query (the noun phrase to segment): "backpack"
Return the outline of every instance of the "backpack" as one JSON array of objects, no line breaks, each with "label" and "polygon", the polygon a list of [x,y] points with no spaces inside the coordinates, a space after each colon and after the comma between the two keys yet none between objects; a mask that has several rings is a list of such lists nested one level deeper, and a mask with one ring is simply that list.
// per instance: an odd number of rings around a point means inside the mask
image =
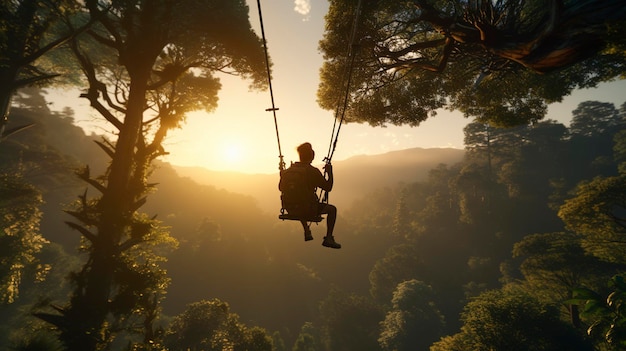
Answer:
[{"label": "backpack", "polygon": [[281,192],[281,198],[282,208],[288,212],[288,214],[298,216],[305,218],[318,215],[318,200],[311,186],[306,167],[292,165],[280,173],[280,178],[279,189]]}]

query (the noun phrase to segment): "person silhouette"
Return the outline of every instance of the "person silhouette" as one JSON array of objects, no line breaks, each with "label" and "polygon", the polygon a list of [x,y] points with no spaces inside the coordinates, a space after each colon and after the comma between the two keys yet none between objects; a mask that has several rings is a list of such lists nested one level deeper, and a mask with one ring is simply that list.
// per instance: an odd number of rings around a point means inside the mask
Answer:
[{"label": "person silhouette", "polygon": [[[320,202],[316,194],[316,189],[320,188],[327,192],[332,190],[334,182],[333,169],[331,163],[326,163],[324,167],[327,177],[323,176],[320,170],[313,166],[311,164],[315,157],[315,153],[310,143],[306,142],[297,147],[297,151],[299,156],[300,161],[292,164],[290,168],[302,175],[305,179],[299,186],[307,188],[305,189],[300,189],[306,193],[306,199],[300,201],[306,201],[316,208],[314,208],[315,215],[327,214],[326,224],[327,228],[326,235],[323,240],[322,245],[326,247],[338,249],[342,246],[334,240],[333,233],[337,215],[337,208],[333,205]],[[304,232],[304,241],[314,240],[309,225],[305,215],[300,219]],[[281,179],[279,185],[279,190],[284,191],[286,187],[284,183],[284,179],[281,173]],[[304,204],[303,208],[309,204]]]}]

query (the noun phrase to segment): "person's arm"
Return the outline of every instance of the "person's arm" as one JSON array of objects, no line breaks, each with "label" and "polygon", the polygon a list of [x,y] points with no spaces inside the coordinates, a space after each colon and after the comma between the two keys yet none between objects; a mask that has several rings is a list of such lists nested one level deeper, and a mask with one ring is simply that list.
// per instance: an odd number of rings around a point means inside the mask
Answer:
[{"label": "person's arm", "polygon": [[327,179],[324,179],[325,183],[325,187],[321,187],[326,191],[329,192],[332,190],[334,184],[333,169],[331,164],[327,163],[326,165],[325,163],[324,170],[325,170],[327,175]]},{"label": "person's arm", "polygon": [[279,191],[283,191],[283,179],[282,175],[284,171],[282,169],[280,172],[280,179],[278,185],[278,187]]}]

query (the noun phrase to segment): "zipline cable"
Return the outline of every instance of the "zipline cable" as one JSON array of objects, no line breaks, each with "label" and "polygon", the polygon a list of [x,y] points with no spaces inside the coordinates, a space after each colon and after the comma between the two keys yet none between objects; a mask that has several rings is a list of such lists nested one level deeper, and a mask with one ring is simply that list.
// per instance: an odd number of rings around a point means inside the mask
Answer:
[{"label": "zipline cable", "polygon": [[260,0],[257,0],[257,4],[261,31],[263,43],[265,58],[266,67],[269,89],[271,100],[271,108],[266,109],[266,111],[271,111],[273,114],[275,129],[277,140],[279,156],[279,172],[285,169],[284,157],[282,153],[276,111],[279,110],[275,106],[274,98],[271,79],[271,73],[270,68],[268,51],[264,28],[261,6]]},{"label": "zipline cable", "polygon": [[[348,52],[348,57],[349,63],[346,67],[344,74],[345,79],[341,80],[346,82],[344,98],[342,104],[338,103],[336,108],[334,121],[328,153],[324,160],[326,163],[330,163],[334,154],[336,148],[341,127],[345,118],[350,91],[353,69],[356,56],[355,49],[355,39],[358,26],[361,8],[362,0],[358,0],[357,6],[352,26]],[[339,124],[337,121],[339,118]]]}]

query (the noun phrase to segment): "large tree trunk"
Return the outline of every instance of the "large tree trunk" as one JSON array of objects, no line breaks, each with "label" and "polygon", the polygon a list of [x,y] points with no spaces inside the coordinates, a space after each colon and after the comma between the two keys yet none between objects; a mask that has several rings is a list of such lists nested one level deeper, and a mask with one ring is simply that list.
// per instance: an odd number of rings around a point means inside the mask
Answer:
[{"label": "large tree trunk", "polygon": [[137,66],[145,68],[133,75],[124,123],[119,133],[107,180],[107,187],[99,202],[100,218],[96,238],[92,245],[90,260],[84,272],[84,288],[79,290],[72,302],[69,322],[75,327],[69,328],[63,338],[69,350],[85,351],[100,349],[100,343],[107,343],[108,336],[102,335],[106,330],[106,322],[111,313],[110,302],[116,292],[115,276],[120,250],[119,245],[130,225],[134,210],[132,208],[138,196],[144,191],[131,181],[136,178],[145,179],[145,174],[135,174],[136,171],[145,172],[145,167],[136,164],[135,152],[142,129],[143,113],[146,102],[146,89],[151,66],[151,62]]}]

